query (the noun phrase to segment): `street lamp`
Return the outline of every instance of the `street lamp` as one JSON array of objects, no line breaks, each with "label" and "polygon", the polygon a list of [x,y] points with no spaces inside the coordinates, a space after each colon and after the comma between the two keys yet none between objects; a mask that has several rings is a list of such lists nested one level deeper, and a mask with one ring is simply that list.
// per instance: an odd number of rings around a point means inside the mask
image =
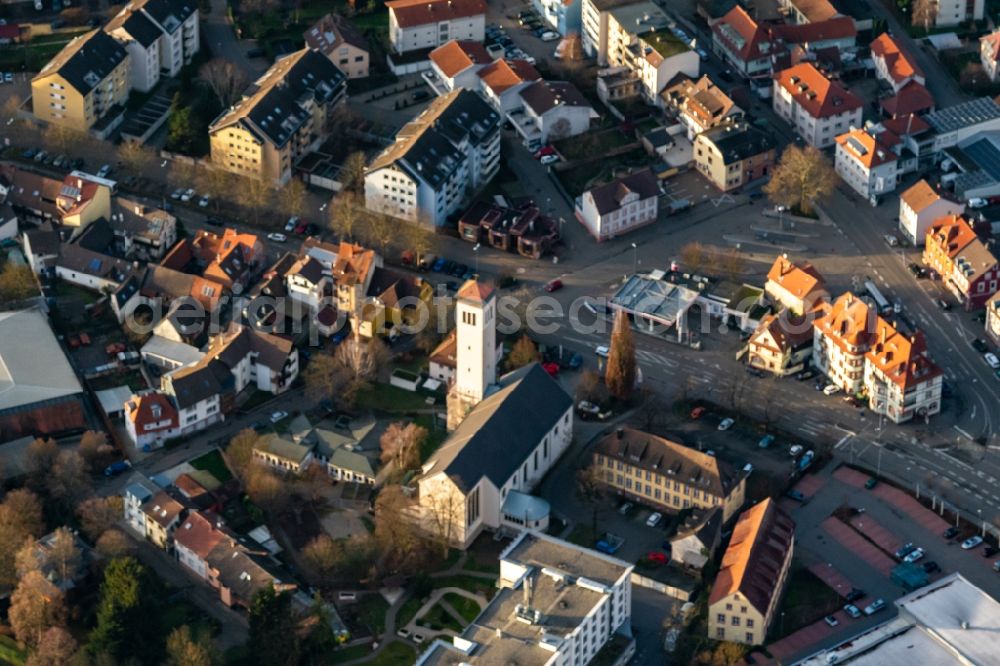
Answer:
[{"label": "street lamp", "polygon": [[981,522],[981,538],[985,538],[985,534],[986,528],[985,520],[982,519],[982,508],[978,508],[977,511],[978,516]]},{"label": "street lamp", "polygon": [[477,242],[473,248],[473,251],[475,259],[475,271],[477,278],[479,273],[478,266],[478,258],[479,254],[478,253],[481,247],[481,244]]},{"label": "street lamp", "polygon": [[561,241],[563,237],[563,226],[565,222],[565,220],[561,215],[558,220],[559,224],[559,237]]},{"label": "street lamp", "polygon": [[782,205],[777,205],[776,209],[779,214],[779,228],[784,231],[783,214],[787,209],[786,206]]},{"label": "street lamp", "polygon": [[637,245],[634,241],[631,245],[633,252],[633,275],[637,274]]}]

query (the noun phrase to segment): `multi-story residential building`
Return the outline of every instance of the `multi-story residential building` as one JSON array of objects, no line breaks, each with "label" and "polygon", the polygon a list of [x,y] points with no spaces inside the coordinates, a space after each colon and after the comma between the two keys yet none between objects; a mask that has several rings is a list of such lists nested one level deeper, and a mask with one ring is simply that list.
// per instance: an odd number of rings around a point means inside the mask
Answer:
[{"label": "multi-story residential building", "polygon": [[161,549],[170,550],[175,530],[186,513],[186,507],[162,489],[154,495],[143,504],[141,510],[145,517],[144,521],[146,529],[145,538]]},{"label": "multi-story residential building", "polygon": [[784,376],[801,371],[812,355],[813,339],[812,315],[801,316],[787,312],[767,314],[747,341],[747,360],[750,365],[778,376]]},{"label": "multi-story residential building", "polygon": [[202,430],[225,419],[222,400],[224,390],[232,397],[231,383],[232,379],[227,368],[220,362],[215,362],[211,359],[204,359],[193,365],[183,367],[161,376],[161,391],[168,395],[177,409],[179,427],[178,436]]},{"label": "multi-story residential building", "polygon": [[840,15],[836,8],[827,0],[779,0],[780,11],[785,14],[791,22],[797,25],[801,25],[825,21]]},{"label": "multi-story residential building", "polygon": [[[572,437],[573,400],[536,362],[497,379],[496,368],[500,354],[496,342],[496,295],[490,287],[470,279],[457,293],[456,316],[457,353],[455,378],[448,395],[448,438],[424,465],[416,481],[418,495],[408,514],[423,528],[464,549],[485,529],[545,529],[549,521],[549,503],[528,494],[566,450]],[[522,418],[528,409],[533,417],[529,419]]]},{"label": "multi-story residential building", "polygon": [[771,134],[743,122],[726,122],[701,132],[694,140],[693,155],[696,169],[721,191],[731,191],[767,177],[772,171],[776,156],[776,142]]},{"label": "multi-story residential building", "polygon": [[865,374],[864,369],[865,355],[869,349],[874,331],[877,314],[866,303],[851,292],[847,292],[833,302],[822,306],[814,323],[813,365],[833,383],[851,395],[858,393],[863,389]]},{"label": "multi-story residential building", "polygon": [[475,91],[480,89],[481,80],[478,74],[482,68],[493,62],[493,58],[481,43],[469,40],[452,40],[431,51],[429,55],[431,69],[422,74],[438,94],[445,94],[458,88]]},{"label": "multi-story residential building", "polygon": [[96,133],[102,138],[120,122],[130,90],[129,77],[130,60],[126,47],[101,30],[95,30],[73,39],[55,56],[42,69],[32,80],[32,113],[40,120],[82,131],[88,131],[97,126]]},{"label": "multi-story residential building", "polygon": [[582,34],[581,44],[584,54],[588,57],[595,57],[599,65],[604,66],[608,65],[608,52],[610,40],[610,29],[609,25],[610,13],[615,8],[634,4],[638,0],[583,0],[581,10]]},{"label": "multi-story residential building", "polygon": [[582,10],[583,0],[532,0],[532,4],[536,11],[542,19],[546,23],[555,31],[564,37],[571,33],[579,34],[582,24]]},{"label": "multi-story residential building", "polygon": [[774,76],[773,108],[776,113],[792,125],[807,143],[818,148],[823,148],[833,144],[836,136],[861,125],[863,103],[853,93],[827,78],[812,63],[804,62],[787,69]]},{"label": "multi-story residential building", "polygon": [[1000,268],[994,256],[963,217],[956,215],[949,215],[936,220],[927,231],[923,256],[924,264],[936,271],[941,276],[942,284],[956,296],[965,309],[970,311],[981,308],[996,293],[1000,284]]},{"label": "multi-story residential building", "polygon": [[746,475],[715,457],[664,438],[631,428],[620,427],[598,441],[594,448],[592,469],[599,480],[608,490],[624,497],[644,503],[657,509],[676,513],[684,509],[721,507],[724,524],[739,511],[744,503]]},{"label": "multi-story residential building", "polygon": [[930,360],[923,333],[918,331],[909,337],[902,334],[890,324],[879,316],[876,323],[873,342],[866,356],[865,371],[865,391],[868,396],[869,407],[874,414],[884,415],[895,423],[901,423],[916,417],[925,419],[940,412],[943,371]]},{"label": "multi-story residential building", "polygon": [[797,315],[803,315],[813,310],[816,305],[828,299],[829,295],[825,287],[825,280],[815,267],[809,261],[793,262],[785,254],[777,257],[769,272],[765,286],[765,293],[775,303]]},{"label": "multi-story residential building", "polygon": [[660,96],[663,103],[668,112],[674,113],[687,129],[687,139],[693,142],[696,136],[709,129],[722,124],[740,120],[744,114],[743,110],[732,101],[708,76],[704,75],[696,81],[686,77],[679,77],[678,81],[664,89]]},{"label": "multi-story residential building", "polygon": [[1000,61],[1000,29],[993,32],[980,38],[980,58],[983,68],[991,81],[996,82],[1000,77],[1000,67],[997,66]]},{"label": "multi-story residential building", "polygon": [[640,93],[648,103],[657,105],[661,103],[659,95],[671,80],[680,74],[693,78],[698,76],[700,63],[699,55],[669,30],[669,20],[659,6],[647,0],[609,9],[607,47],[605,58],[606,64],[612,67],[624,67],[638,80]]},{"label": "multi-story residential building", "polygon": [[875,68],[876,77],[888,85],[897,93],[910,82],[915,82],[925,86],[925,78],[923,73],[913,56],[903,49],[889,33],[882,33],[871,44],[871,53]]},{"label": "multi-story residential building", "polygon": [[233,389],[237,394],[249,388],[277,395],[289,389],[298,375],[298,350],[289,338],[261,331],[232,321],[226,330],[212,337],[205,351],[205,357],[218,360],[228,368],[233,378]]},{"label": "multi-story residential building", "polygon": [[740,514],[708,599],[708,638],[750,645],[763,645],[787,581],[794,548],[794,521],[769,497]]},{"label": "multi-story residential building", "polygon": [[434,48],[454,39],[483,42],[485,32],[485,18],[487,7],[483,0],[391,0],[385,3],[389,10],[389,38],[392,49],[398,54]]},{"label": "multi-story residential building", "polygon": [[771,74],[771,64],[772,44],[767,30],[753,19],[741,5],[737,4],[726,14],[712,26],[713,50],[742,76],[749,78],[765,77]]},{"label": "multi-story residential building", "polygon": [[530,84],[521,89],[519,96],[522,102],[522,110],[508,113],[508,117],[522,138],[523,143],[531,150],[547,142],[565,139],[585,132],[589,129],[591,121],[600,117],[584,96],[572,83],[561,81],[547,81],[541,80]]},{"label": "multi-story residential building", "polygon": [[965,211],[965,204],[952,201],[935,190],[924,178],[900,194],[899,229],[905,239],[913,246],[924,246],[928,229],[937,220],[946,216],[961,216]]},{"label": "multi-story residential building", "polygon": [[898,157],[894,150],[898,145],[898,137],[889,132],[874,133],[853,127],[849,131],[836,137],[835,162],[835,170],[845,183],[861,196],[875,204],[880,197],[895,190],[898,180]]},{"label": "multi-story residential building", "polygon": [[159,261],[177,241],[177,227],[176,218],[164,210],[148,206],[136,200],[119,196],[112,203],[110,224],[115,236],[115,244],[124,257]]},{"label": "multi-story residential building", "polygon": [[179,431],[178,413],[168,396],[158,392],[133,395],[124,405],[124,421],[127,434],[137,447],[144,449],[160,448],[165,444],[166,440],[176,436]]},{"label": "multi-story residential building", "polygon": [[369,75],[370,47],[366,38],[355,26],[342,16],[335,14],[326,14],[305,32],[303,36],[307,47],[318,50],[327,56],[349,79],[365,78]]},{"label": "multi-story residential building", "polygon": [[650,169],[646,169],[589,189],[576,199],[574,212],[578,220],[596,240],[601,241],[613,238],[656,220],[658,213],[658,201],[660,193],[657,179]]},{"label": "multi-story residential building", "polygon": [[197,4],[188,0],[135,0],[127,5],[104,26],[103,30],[123,42],[131,58],[131,87],[142,92],[149,92],[159,83],[161,76],[178,76],[182,67],[190,63],[200,48],[199,25],[199,12]]},{"label": "multi-story residential building", "polygon": [[395,142],[376,157],[365,172],[365,204],[368,209],[410,221],[439,227],[498,172],[500,160],[500,115],[480,94],[464,90],[456,90],[436,99],[415,119],[399,130]]},{"label": "multi-story residential building", "polygon": [[177,246],[164,261],[164,265],[179,269],[184,268],[191,258],[197,262],[202,271],[202,277],[215,283],[236,294],[242,294],[266,254],[265,246],[256,235],[240,232],[230,227],[219,234],[206,230],[199,230],[194,239],[190,241],[190,252],[185,252],[187,244]]},{"label": "multi-story residential building", "polygon": [[595,656],[615,637],[621,645],[608,663],[626,663],[636,651],[630,628],[632,565],[607,555],[547,535],[540,531],[521,531],[500,555],[499,590],[478,616],[459,636],[438,638],[416,661],[416,666],[442,666],[459,663],[475,666],[492,666],[496,664],[558,664],[562,666],[583,666],[596,661]]},{"label": "multi-story residential building", "polygon": [[328,118],[346,98],[346,77],[336,65],[318,50],[305,48],[276,61],[268,71],[245,91],[241,100],[221,113],[209,127],[212,161],[218,166],[231,172],[280,185],[289,181],[295,163],[307,152],[315,147],[323,136]]},{"label": "multi-story residential building", "polygon": [[479,90],[483,95],[501,114],[505,115],[523,108],[524,104],[520,94],[525,88],[542,79],[541,75],[530,63],[524,60],[510,60],[498,59],[478,70]]},{"label": "multi-story residential building", "polygon": [[141,474],[133,472],[126,482],[125,487],[122,491],[123,505],[123,515],[126,525],[138,535],[144,537],[147,531],[146,522],[146,515],[142,510],[143,505],[161,490],[158,486]]},{"label": "multi-story residential building", "polygon": [[933,26],[940,27],[954,26],[967,21],[978,21],[983,19],[985,10],[985,0],[937,0],[932,5],[937,11],[933,21]]},{"label": "multi-story residential building", "polygon": [[1000,292],[989,300],[986,305],[986,313],[985,324],[986,332],[993,344],[1000,348]]},{"label": "multi-story residential building", "polygon": [[124,8],[104,26],[103,30],[121,42],[128,52],[130,60],[130,72],[129,82],[131,89],[149,93],[159,82],[161,77],[161,64],[160,60],[161,50],[165,37],[153,21],[142,12]]}]

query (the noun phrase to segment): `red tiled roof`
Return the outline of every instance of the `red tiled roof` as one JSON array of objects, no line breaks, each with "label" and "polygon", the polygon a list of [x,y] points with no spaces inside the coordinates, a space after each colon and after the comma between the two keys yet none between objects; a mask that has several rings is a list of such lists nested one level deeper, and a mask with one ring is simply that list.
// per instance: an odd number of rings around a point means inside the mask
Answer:
[{"label": "red tiled roof", "polygon": [[961,215],[949,215],[940,218],[934,222],[928,230],[925,244],[934,246],[938,248],[951,259],[955,258],[968,244],[979,238],[967,221]]},{"label": "red tiled roof", "polygon": [[[178,424],[178,414],[173,404],[165,394],[155,392],[142,395],[133,395],[129,400],[125,402],[124,409],[127,418],[133,422],[137,433],[148,433],[175,428]],[[158,427],[152,428],[146,428],[160,422],[165,424]],[[154,410],[158,410],[159,416],[154,415]]]},{"label": "red tiled roof", "polygon": [[882,121],[882,126],[887,130],[891,131],[899,137],[914,136],[924,133],[930,129],[929,124],[920,117],[912,113],[904,115],[900,114],[893,118]]},{"label": "red tiled roof", "polygon": [[[738,53],[744,61],[753,61],[768,55],[766,47],[762,49],[762,44],[768,42],[768,33],[740,5],[736,5],[713,26],[713,32],[715,37],[734,53]],[[730,38],[729,31],[735,32],[741,39],[737,41]]]},{"label": "red tiled roof", "polygon": [[494,291],[492,286],[474,279],[469,279],[457,292],[457,298],[479,302],[484,302],[490,298]]},{"label": "red tiled roof", "polygon": [[871,348],[866,354],[867,358],[884,374],[886,378],[904,390],[930,380],[942,374],[942,370],[930,360],[923,332],[917,331],[910,339],[901,334],[889,323],[879,317],[876,324],[875,341]]},{"label": "red tiled roof", "polygon": [[798,298],[805,298],[815,291],[822,290],[825,285],[824,279],[811,263],[807,261],[797,264],[783,256],[779,256],[774,263],[768,273],[768,280],[777,284]]},{"label": "red tiled roof", "polygon": [[906,116],[931,110],[936,106],[933,97],[925,87],[916,81],[909,81],[896,95],[882,100],[881,105],[887,114],[894,116]]},{"label": "red tiled roof", "polygon": [[889,33],[883,33],[871,43],[871,51],[873,58],[879,58],[884,61],[889,75],[895,83],[899,83],[909,78],[916,76],[923,77],[923,73],[912,57],[906,51],[902,50]]},{"label": "red tiled roof", "polygon": [[493,60],[482,44],[478,42],[465,40],[452,40],[430,52],[429,57],[446,77],[451,78],[474,64],[488,64]]},{"label": "red tiled roof", "polygon": [[198,512],[191,512],[186,519],[175,531],[174,537],[176,543],[195,553],[200,559],[205,560],[210,552],[222,541],[228,538],[226,534],[214,526],[212,521]]},{"label": "red tiled roof", "polygon": [[825,118],[862,108],[862,101],[847,89],[830,80],[810,63],[802,63],[781,72],[775,77],[779,85],[789,92],[797,104],[801,106],[806,113],[815,118]]},{"label": "red tiled roof", "polygon": [[772,38],[779,38],[787,43],[794,44],[801,44],[857,37],[857,29],[853,19],[844,15],[826,20],[804,24],[781,24],[772,26],[770,30]]},{"label": "red tiled roof", "polygon": [[494,94],[499,95],[509,88],[521,83],[540,80],[541,76],[535,68],[526,61],[522,60],[516,60],[508,61],[500,59],[482,68],[478,74],[483,83],[492,90]]},{"label": "red tiled roof", "polygon": [[395,16],[397,24],[404,28],[437,23],[486,13],[488,5],[482,0],[393,0],[384,3]]},{"label": "red tiled roof", "polygon": [[852,129],[852,130],[836,137],[835,141],[856,161],[870,169],[885,163],[895,161],[898,157],[892,150],[890,146],[883,142],[881,137],[877,139],[871,134],[860,129]]}]

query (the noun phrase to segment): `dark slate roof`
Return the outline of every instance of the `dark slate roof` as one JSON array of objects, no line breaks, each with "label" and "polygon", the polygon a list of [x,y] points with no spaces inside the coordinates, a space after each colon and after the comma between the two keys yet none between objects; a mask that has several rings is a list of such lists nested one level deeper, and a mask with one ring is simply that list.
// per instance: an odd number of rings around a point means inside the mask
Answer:
[{"label": "dark slate roof", "polygon": [[235,598],[248,605],[257,591],[282,582],[270,570],[271,566],[266,558],[243,547],[227,539],[223,539],[208,553],[206,560],[212,568],[216,569],[219,583],[230,590]]},{"label": "dark slate roof", "polygon": [[148,0],[139,7],[170,33],[174,32],[193,14],[197,7],[195,0]]},{"label": "dark slate roof", "polygon": [[656,177],[649,168],[618,179],[606,184],[592,188],[589,192],[593,198],[599,214],[604,215],[619,209],[623,198],[633,192],[639,195],[640,200],[658,196],[659,190]]},{"label": "dark slate roof", "polygon": [[195,280],[195,276],[162,266],[151,266],[147,273],[142,289],[143,293],[150,297],[162,296],[172,299],[190,296]]},{"label": "dark slate roof", "polygon": [[559,81],[550,81],[540,80],[528,86],[520,92],[521,98],[537,115],[541,115],[554,108],[562,106],[590,107],[590,103],[572,83]]},{"label": "dark slate roof", "polygon": [[82,95],[86,95],[115,69],[127,56],[127,52],[122,44],[101,30],[95,30],[73,40],[48,63],[36,77],[43,77],[58,73]]},{"label": "dark slate roof", "polygon": [[725,164],[731,164],[768,151],[774,149],[776,145],[774,138],[769,133],[745,124],[741,125],[730,123],[724,123],[701,133],[704,138],[714,144],[722,155]]},{"label": "dark slate roof", "polygon": [[[159,38],[164,34],[160,29],[150,18],[140,11],[131,11],[124,15],[123,20],[120,21],[120,27],[124,29],[133,39],[145,48],[149,48]],[[104,28],[106,30],[118,27],[117,25],[110,24]]]},{"label": "dark slate roof", "polygon": [[104,253],[108,253],[114,242],[114,234],[108,221],[103,217],[94,221],[85,228],[74,238],[72,242],[81,247],[94,252]]},{"label": "dark slate roof", "polygon": [[223,386],[219,379],[229,375],[229,370],[220,361],[211,360],[207,363],[201,364],[188,368],[186,367],[174,372],[172,378],[172,383],[175,399],[179,409],[185,409],[222,392]]},{"label": "dark slate roof", "polygon": [[55,256],[59,254],[60,239],[59,232],[52,228],[50,224],[46,224],[37,228],[31,228],[24,232],[27,237],[30,244],[31,250],[34,254],[41,256]]},{"label": "dark slate roof", "polygon": [[572,406],[572,399],[553,378],[548,375],[537,362],[502,377],[499,390],[488,396],[474,408],[431,458],[428,474],[444,471],[463,492],[469,492],[485,475],[498,489],[504,485],[523,463],[531,452]]},{"label": "dark slate roof", "polygon": [[62,244],[59,255],[55,265],[73,272],[98,277],[112,282],[119,283],[128,275],[132,267],[129,262],[81,247],[74,244]]},{"label": "dark slate roof", "polygon": [[122,307],[139,289],[143,281],[145,273],[145,269],[140,268],[132,272],[117,288],[112,295],[118,307]]}]

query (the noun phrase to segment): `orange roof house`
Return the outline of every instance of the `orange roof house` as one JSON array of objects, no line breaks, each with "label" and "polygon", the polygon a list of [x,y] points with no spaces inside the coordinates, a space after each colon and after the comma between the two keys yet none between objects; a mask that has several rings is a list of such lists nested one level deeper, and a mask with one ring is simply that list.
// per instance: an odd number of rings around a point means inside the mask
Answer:
[{"label": "orange roof house", "polygon": [[[709,637],[747,644],[762,644],[782,593],[794,547],[794,521],[769,497],[741,514],[733,529],[733,533],[709,597]],[[753,625],[748,625],[746,621],[732,621],[731,616],[753,619]]]},{"label": "orange roof house", "polygon": [[891,35],[883,33],[871,43],[871,53],[876,66],[876,73],[877,77],[884,80],[897,91],[908,82],[915,81],[921,85],[925,83],[924,75],[913,57],[901,48]]},{"label": "orange roof house", "polygon": [[801,315],[811,310],[816,303],[829,297],[825,287],[825,280],[810,262],[794,263],[785,254],[777,258],[769,271],[765,291],[771,298],[793,312]]},{"label": "orange roof house", "polygon": [[811,63],[800,63],[781,72],[775,76],[777,84],[790,94],[792,98],[806,113],[814,118],[825,118],[862,108],[862,101],[855,95],[837,83],[830,80]]},{"label": "orange roof house", "polygon": [[861,129],[855,128],[846,133],[837,136],[835,140],[853,159],[868,170],[897,160],[898,156],[893,151],[893,147],[898,144],[898,138],[889,132],[883,132],[876,137],[872,134]]},{"label": "orange roof house", "polygon": [[452,40],[430,52],[429,58],[443,75],[448,78],[453,78],[458,74],[475,65],[487,65],[493,60],[482,44],[478,42],[467,40]]},{"label": "orange roof house", "polygon": [[738,4],[713,25],[713,41],[721,46],[737,60],[737,64],[746,72],[749,68],[749,64],[769,57],[771,50],[771,44],[767,29],[756,22],[743,7]]},{"label": "orange roof house", "polygon": [[833,303],[822,308],[820,316],[814,321],[814,326],[840,348],[858,353],[866,351],[872,339],[875,315],[865,302],[850,292],[846,292],[836,299]]},{"label": "orange roof house", "polygon": [[236,293],[240,293],[255,265],[264,255],[264,246],[255,235],[242,233],[227,227],[221,236],[205,230],[200,230],[192,243],[192,253],[205,267],[202,274],[204,278],[212,280],[232,290]]},{"label": "orange roof house", "polygon": [[968,310],[981,308],[1000,288],[1000,278],[997,260],[987,247],[978,237],[967,221],[959,215],[949,215],[936,220],[927,232],[923,257],[923,263],[939,273],[945,287],[954,293]]},{"label": "orange roof house", "polygon": [[499,59],[479,70],[478,75],[484,85],[497,97],[507,90],[522,83],[527,83],[540,80],[541,76],[531,64],[523,60],[508,60]]},{"label": "orange roof house", "polygon": [[918,331],[908,338],[879,316],[876,323],[875,342],[866,355],[867,360],[879,371],[880,376],[893,383],[905,391],[921,383],[926,382],[942,374],[942,370],[932,362],[929,356],[925,338],[922,332]]}]

